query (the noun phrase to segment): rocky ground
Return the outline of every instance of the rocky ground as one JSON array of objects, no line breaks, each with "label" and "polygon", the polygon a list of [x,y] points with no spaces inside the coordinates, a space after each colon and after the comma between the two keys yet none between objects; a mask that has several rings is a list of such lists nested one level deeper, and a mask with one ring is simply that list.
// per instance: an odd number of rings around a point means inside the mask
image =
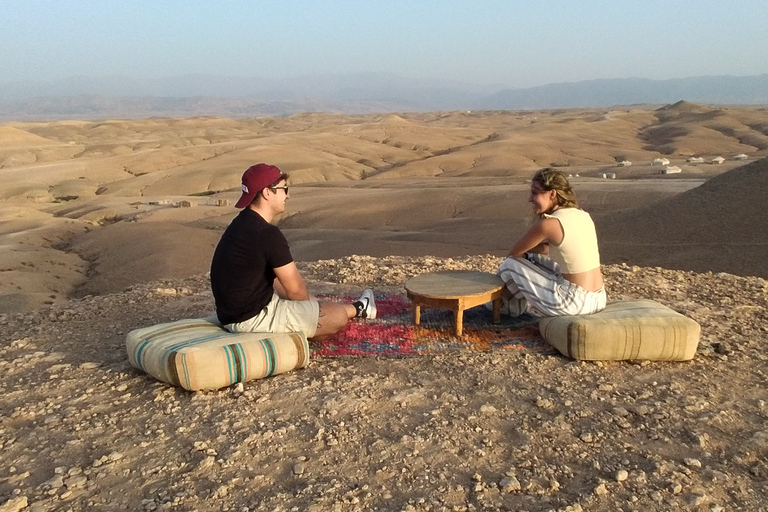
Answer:
[{"label": "rocky ground", "polygon": [[[233,511],[430,511],[479,510],[556,511],[768,510],[768,282],[762,279],[622,266],[606,266],[608,297],[649,297],[693,318],[703,326],[698,354],[692,362],[577,362],[558,356],[515,352],[459,353],[397,359],[377,357],[315,359],[306,369],[218,391],[192,393],[157,382],[129,366],[123,345],[127,331],[155,323],[209,314],[213,307],[206,276],[135,286],[119,294],[91,297],[22,314],[0,315],[0,511],[168,510]],[[401,291],[406,278],[425,271],[457,267],[494,271],[501,259],[492,256],[450,260],[434,258],[351,258],[300,265],[314,293],[358,291],[363,283],[385,291]]]}]

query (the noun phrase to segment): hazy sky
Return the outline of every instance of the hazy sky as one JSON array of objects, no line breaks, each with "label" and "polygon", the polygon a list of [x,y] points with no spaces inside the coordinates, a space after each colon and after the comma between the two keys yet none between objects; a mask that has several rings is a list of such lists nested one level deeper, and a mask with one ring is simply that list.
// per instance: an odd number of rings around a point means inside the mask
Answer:
[{"label": "hazy sky", "polygon": [[768,3],[764,0],[507,0],[306,0],[209,0],[121,0],[0,0],[0,82],[31,80],[56,80],[78,75],[96,77],[115,75],[152,78],[195,73],[236,76],[292,76],[320,73],[387,72],[413,78],[427,78],[519,87],[600,78],[638,77],[660,79],[705,75],[751,75],[768,73]]}]

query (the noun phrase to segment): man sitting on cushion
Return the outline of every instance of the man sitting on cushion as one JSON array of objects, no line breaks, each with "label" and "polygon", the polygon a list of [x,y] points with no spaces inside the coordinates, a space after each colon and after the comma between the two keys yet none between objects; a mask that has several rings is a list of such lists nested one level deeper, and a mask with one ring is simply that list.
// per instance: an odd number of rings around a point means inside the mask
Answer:
[{"label": "man sitting on cushion", "polygon": [[351,318],[376,318],[376,308],[372,291],[366,288],[359,300],[352,303],[321,302],[310,298],[305,284],[292,257],[287,240],[278,227],[269,223],[278,215],[285,211],[285,203],[289,196],[287,182],[288,176],[275,166],[262,163],[249,167],[242,176],[242,195],[235,207],[243,209],[227,228],[219,241],[213,257],[210,275],[217,316],[224,328],[232,332],[303,332],[308,339],[319,340],[342,330]]}]

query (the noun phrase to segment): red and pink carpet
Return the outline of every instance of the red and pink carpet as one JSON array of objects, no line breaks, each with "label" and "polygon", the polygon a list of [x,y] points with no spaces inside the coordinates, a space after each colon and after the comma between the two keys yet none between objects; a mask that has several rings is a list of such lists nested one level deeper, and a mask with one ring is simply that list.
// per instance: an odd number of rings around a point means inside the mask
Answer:
[{"label": "red and pink carpet", "polygon": [[[492,323],[492,313],[482,306],[464,311],[463,336],[455,336],[453,313],[449,310],[421,307],[421,326],[414,325],[411,303],[407,298],[391,294],[376,294],[377,318],[372,320],[352,320],[345,329],[326,341],[319,343],[310,343],[312,357],[328,357],[374,355],[398,357],[434,354],[449,351],[476,351],[515,350],[542,353],[554,353],[554,349],[541,337],[538,328],[538,319],[529,315],[514,318],[503,316],[499,324]],[[326,297],[321,300],[344,301],[351,302],[358,297]]]}]

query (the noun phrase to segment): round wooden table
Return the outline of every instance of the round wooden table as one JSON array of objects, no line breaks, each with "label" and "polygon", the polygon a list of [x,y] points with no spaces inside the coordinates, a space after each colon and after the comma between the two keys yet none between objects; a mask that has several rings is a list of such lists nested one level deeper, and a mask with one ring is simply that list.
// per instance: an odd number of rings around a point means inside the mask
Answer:
[{"label": "round wooden table", "polygon": [[420,310],[421,306],[449,309],[454,312],[456,336],[460,336],[463,331],[463,310],[491,301],[493,302],[493,321],[497,324],[500,320],[500,307],[504,287],[504,283],[498,275],[485,272],[456,270],[448,270],[418,275],[412,278],[405,283],[406,292],[413,305],[414,311],[414,321],[415,325],[420,325]]}]

